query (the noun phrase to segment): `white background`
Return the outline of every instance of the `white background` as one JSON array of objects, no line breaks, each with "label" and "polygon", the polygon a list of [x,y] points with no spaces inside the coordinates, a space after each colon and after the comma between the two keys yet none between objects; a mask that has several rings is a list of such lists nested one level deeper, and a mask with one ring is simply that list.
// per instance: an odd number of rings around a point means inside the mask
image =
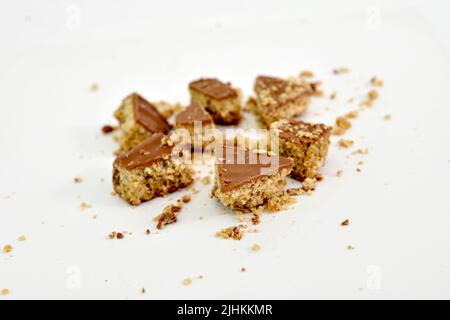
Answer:
[{"label": "white background", "polygon": [[[449,203],[450,137],[450,25],[448,1],[360,1],[76,1],[0,1],[0,91],[1,97],[0,154],[0,245],[11,244],[15,249],[9,254],[0,254],[0,290],[7,287],[12,293],[0,299],[22,298],[67,299],[94,298],[134,299],[213,298],[354,298],[358,299],[401,298],[450,298],[450,207]],[[216,76],[241,87],[246,95],[251,94],[252,83],[257,74],[293,75],[304,69],[315,71],[327,94],[337,90],[337,100],[316,99],[305,119],[332,124],[335,117],[356,108],[370,87],[367,80],[378,74],[386,83],[374,108],[361,114],[346,137],[356,140],[353,150],[341,150],[334,139],[323,171],[325,178],[312,197],[302,197],[289,211],[264,216],[256,234],[247,234],[241,242],[215,238],[215,231],[238,223],[234,215],[208,196],[210,187],[196,185],[201,191],[182,212],[178,223],[147,237],[145,229],[156,230],[152,218],[187,191],[131,208],[119,198],[111,196],[111,166],[116,145],[99,131],[102,125],[113,122],[112,114],[124,96],[136,90],[151,100],[188,101],[187,82],[202,76]],[[110,231],[132,231],[123,241],[106,240]],[[348,75],[333,76],[331,69],[344,65],[352,69]],[[354,149],[368,148],[367,156],[348,156]],[[93,207],[81,213],[79,206],[85,200]],[[89,92],[91,83],[99,83],[99,92]],[[180,284],[188,276],[194,280],[190,287]],[[261,252],[251,252],[253,243],[261,244]],[[338,226],[347,217],[352,223],[346,228]],[[81,185],[72,182],[77,175],[85,179]],[[392,121],[382,120],[385,114],[392,114]],[[345,172],[341,178],[335,177],[337,169]],[[16,240],[23,234],[28,238],[24,243]],[[356,99],[352,105],[346,102],[351,96]],[[362,159],[361,173],[355,170]]]}]

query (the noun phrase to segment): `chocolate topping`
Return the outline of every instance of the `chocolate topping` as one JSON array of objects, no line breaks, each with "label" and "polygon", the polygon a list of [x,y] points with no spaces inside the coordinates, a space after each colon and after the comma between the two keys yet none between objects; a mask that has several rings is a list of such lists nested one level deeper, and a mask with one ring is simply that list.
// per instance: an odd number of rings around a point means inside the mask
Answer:
[{"label": "chocolate topping", "polygon": [[176,124],[183,126],[193,126],[195,122],[200,122],[204,125],[205,124],[212,124],[213,120],[209,113],[205,111],[205,110],[199,103],[193,102],[189,107],[179,114],[177,115],[176,120]]},{"label": "chocolate topping", "polygon": [[216,79],[200,79],[189,84],[189,88],[217,100],[221,100],[230,98],[234,98],[238,96],[237,91],[231,87],[230,83],[224,83]]},{"label": "chocolate topping", "polygon": [[136,122],[143,126],[147,130],[152,133],[161,132],[166,134],[170,131],[170,126],[166,120],[153,105],[146,100],[141,96],[137,94],[132,95],[134,109],[134,113]]},{"label": "chocolate topping", "polygon": [[274,123],[272,128],[279,131],[279,137],[289,141],[293,143],[298,144],[312,143],[325,136],[331,133],[332,128],[323,124],[314,124],[305,122],[298,120],[285,120],[278,123]]},{"label": "chocolate topping", "polygon": [[225,146],[217,150],[222,150],[222,154],[216,153],[217,159],[220,190],[222,192],[230,191],[252,182],[260,178],[275,175],[283,169],[292,169],[293,165],[293,160],[288,158],[277,156],[270,156],[265,153],[261,154],[250,151],[228,146]]},{"label": "chocolate topping", "polygon": [[165,144],[163,140],[168,137],[161,133],[154,134],[143,142],[135,147],[129,152],[125,154],[120,156],[115,160],[115,164],[125,169],[130,170],[137,168],[147,167],[156,162],[170,155],[172,151],[172,147]]}]

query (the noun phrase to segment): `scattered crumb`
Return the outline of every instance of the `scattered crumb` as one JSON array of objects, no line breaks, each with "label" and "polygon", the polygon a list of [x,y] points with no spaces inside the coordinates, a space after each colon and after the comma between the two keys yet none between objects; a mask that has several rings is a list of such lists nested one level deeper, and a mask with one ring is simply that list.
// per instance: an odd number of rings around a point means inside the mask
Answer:
[{"label": "scattered crumb", "polygon": [[336,69],[334,69],[333,72],[335,75],[350,73],[348,72],[350,71],[349,68],[345,67],[341,67]]},{"label": "scattered crumb", "polygon": [[118,240],[124,239],[124,236],[125,232],[123,233],[118,232],[115,231],[111,232],[108,236],[108,238],[112,240],[115,239],[120,239]]},{"label": "scattered crumb", "polygon": [[140,292],[141,294],[145,294],[146,292],[145,288],[141,288]]},{"label": "scattered crumb", "polygon": [[353,246],[349,245],[347,246],[347,250],[351,251],[355,249]]},{"label": "scattered crumb", "polygon": [[338,93],[334,92],[330,95],[330,99],[333,100],[335,100],[337,95],[337,94]]},{"label": "scattered crumb", "polygon": [[358,154],[362,155],[366,155],[368,154],[368,150],[367,148],[365,149],[359,149],[355,151],[354,151],[350,154],[354,155],[358,155]]},{"label": "scattered crumb", "polygon": [[342,139],[340,140],[339,141],[339,146],[343,148],[348,148],[352,146],[353,146],[354,142],[353,140]]},{"label": "scattered crumb", "polygon": [[352,111],[346,114],[345,117],[349,119],[353,119],[358,117],[359,113],[359,111],[357,110],[353,110],[355,111]]},{"label": "scattered crumb", "polygon": [[99,217],[97,215],[93,215],[92,218],[93,219],[95,220]]},{"label": "scattered crumb", "polygon": [[191,196],[189,195],[184,195],[181,200],[182,200],[183,203],[189,203],[191,200]]},{"label": "scattered crumb", "polygon": [[350,121],[345,117],[341,117],[343,116],[336,118],[336,125],[333,129],[332,135],[341,135],[345,134],[346,131],[351,128],[352,125]]},{"label": "scattered crumb", "polygon": [[89,204],[85,202],[82,202],[80,205],[80,210],[83,211],[84,211],[91,208],[93,207]]},{"label": "scattered crumb", "polygon": [[389,114],[387,114],[382,118],[385,120],[391,120],[392,118],[393,117]]},{"label": "scattered crumb", "polygon": [[348,99],[347,102],[348,103],[353,103],[355,99],[356,98],[352,97]]},{"label": "scattered crumb", "polygon": [[305,70],[301,72],[300,75],[301,78],[310,78],[314,77],[314,73],[313,72],[308,70]]},{"label": "scattered crumb", "polygon": [[357,172],[361,172],[362,170],[359,168],[356,169]]},{"label": "scattered crumb", "polygon": [[146,232],[147,235],[150,235],[151,233],[150,229],[147,229]]},{"label": "scattered crumb", "polygon": [[233,226],[235,227],[231,227],[224,229],[223,229],[215,234],[219,237],[221,237],[225,239],[229,239],[240,240],[243,238],[244,234],[244,232],[242,231],[240,226]]},{"label": "scattered crumb", "polygon": [[376,90],[372,90],[368,92],[368,96],[369,100],[373,100],[372,101],[377,99],[379,96],[378,92]]},{"label": "scattered crumb", "polygon": [[161,230],[162,229],[168,224],[176,223],[177,221],[177,216],[179,212],[183,209],[179,206],[175,205],[170,205],[166,207],[165,207],[161,215],[158,216],[158,221],[157,228]]},{"label": "scattered crumb", "polygon": [[0,291],[0,295],[5,296],[6,296],[10,294],[10,290],[5,288]]},{"label": "scattered crumb", "polygon": [[202,179],[202,183],[205,185],[209,185],[211,182],[211,178],[208,176],[207,176]]},{"label": "scattered crumb", "polygon": [[188,286],[192,284],[192,280],[191,278],[187,278],[183,280],[182,283],[184,286]]},{"label": "scattered crumb", "polygon": [[75,177],[74,179],[74,183],[78,184],[83,182],[83,179],[80,177]]},{"label": "scattered crumb", "polygon": [[324,92],[323,91],[319,89],[319,87],[321,84],[320,80],[319,82],[311,82],[310,84],[312,91],[312,95],[316,97],[320,97],[324,96]]},{"label": "scattered crumb", "polygon": [[93,92],[97,92],[99,89],[99,85],[97,83],[93,83],[89,88],[90,91]]},{"label": "scattered crumb", "polygon": [[379,87],[383,87],[384,85],[384,81],[380,79],[376,76],[372,77],[370,81],[373,86]]},{"label": "scattered crumb", "polygon": [[27,238],[23,235],[22,235],[18,237],[18,241],[22,242],[27,240]]},{"label": "scattered crumb", "polygon": [[8,253],[12,252],[13,248],[10,244],[8,244],[3,247],[3,252],[4,254],[8,254]]},{"label": "scattered crumb", "polygon": [[363,165],[364,163],[364,161],[358,161],[358,165]]},{"label": "scattered crumb", "polygon": [[341,223],[341,226],[348,226],[350,223],[349,219],[347,219]]},{"label": "scattered crumb", "polygon": [[205,278],[204,277],[203,275],[200,275],[196,277],[201,280]]},{"label": "scattered crumb", "polygon": [[251,220],[253,224],[254,225],[258,225],[260,222],[260,216],[256,214],[254,214]]},{"label": "scattered crumb", "polygon": [[109,134],[117,130],[118,128],[119,127],[115,127],[110,125],[104,125],[102,128],[103,135],[104,134]]},{"label": "scattered crumb", "polygon": [[247,271],[245,267],[242,267],[240,271],[242,272],[246,272]]},{"label": "scattered crumb", "polygon": [[340,177],[343,175],[343,170],[338,170],[336,173],[337,176]]},{"label": "scattered crumb", "polygon": [[261,248],[259,244],[254,244],[252,247],[252,251],[257,252],[259,252]]}]

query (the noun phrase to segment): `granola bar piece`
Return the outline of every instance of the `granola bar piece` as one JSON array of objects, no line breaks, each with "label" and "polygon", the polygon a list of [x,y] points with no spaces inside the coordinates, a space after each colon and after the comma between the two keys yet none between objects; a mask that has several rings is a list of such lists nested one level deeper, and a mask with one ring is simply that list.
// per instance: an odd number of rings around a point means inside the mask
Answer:
[{"label": "granola bar piece", "polygon": [[253,87],[256,94],[256,105],[251,109],[259,118],[262,124],[269,127],[272,122],[284,119],[289,119],[302,114],[308,109],[313,91],[311,84],[300,78],[290,78],[286,80],[279,78],[264,76],[258,76]]},{"label": "granola bar piece", "polygon": [[260,212],[261,209],[267,208],[273,211],[279,211],[286,202],[285,186],[286,184],[286,176],[291,172],[293,164],[293,160],[287,158],[256,153],[233,146],[224,146],[216,150],[217,161],[216,166],[215,184],[213,190],[213,195],[224,205],[232,209],[244,212]]},{"label": "granola bar piece", "polygon": [[163,196],[188,186],[193,182],[192,169],[177,158],[173,156],[172,151],[174,147],[168,137],[160,133],[156,133],[127,153],[118,157],[115,161],[113,167],[113,184],[115,192],[132,205],[137,205],[142,202],[150,200],[158,196]]},{"label": "granola bar piece", "polygon": [[133,93],[124,99],[121,106],[119,108],[115,113],[115,117],[118,119],[122,133],[119,138],[120,150],[117,152],[120,154],[128,152],[134,147],[145,140],[154,133],[162,133],[166,134],[170,131],[170,126],[164,117],[160,113],[155,106],[136,93]]},{"label": "granola bar piece", "polygon": [[281,155],[294,159],[294,168],[292,171],[291,176],[299,181],[303,181],[307,178],[313,179],[317,177],[319,170],[323,164],[327,154],[330,141],[330,136],[332,128],[323,124],[313,124],[295,120],[282,120],[272,124],[270,128],[276,132],[279,136],[279,150]]},{"label": "granola bar piece", "polygon": [[224,83],[216,79],[200,79],[190,83],[189,88],[191,96],[191,102],[197,102],[205,108],[211,115],[215,123],[225,125],[233,125],[238,124],[241,119],[241,99],[239,90],[232,87],[230,83]]},{"label": "granola bar piece", "polygon": [[194,102],[189,106],[182,112],[177,115],[175,125],[177,129],[186,129],[189,134],[186,143],[190,143],[194,150],[202,150],[206,146],[211,143],[214,139],[214,132],[212,131],[215,127],[214,122],[211,116],[201,105],[196,102]]}]

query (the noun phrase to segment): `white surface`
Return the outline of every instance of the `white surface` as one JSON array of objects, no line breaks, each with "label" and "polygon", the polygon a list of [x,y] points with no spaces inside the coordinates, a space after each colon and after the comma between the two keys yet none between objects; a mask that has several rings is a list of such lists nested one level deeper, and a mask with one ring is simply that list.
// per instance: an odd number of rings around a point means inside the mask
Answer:
[{"label": "white surface", "polygon": [[[211,5],[210,0],[192,9],[199,1],[168,3],[164,7],[132,1],[95,1],[39,1],[2,1],[0,8],[1,45],[0,80],[2,103],[0,190],[0,245],[12,244],[15,250],[9,255],[0,254],[0,288],[10,288],[10,298],[347,298],[450,298],[450,212],[448,183],[450,176],[449,124],[450,110],[449,28],[442,12],[449,12],[447,2],[434,2],[436,7],[414,0],[415,9],[383,1],[370,7],[363,1],[351,1],[342,9],[332,2],[306,5],[299,1],[274,4],[248,1]],[[368,79],[376,73],[387,83],[376,106],[360,115],[347,137],[355,139],[357,148],[369,148],[369,156],[347,156],[352,150],[339,150],[335,138],[324,171],[325,178],[312,197],[304,197],[290,210],[275,215],[265,214],[257,234],[247,234],[241,242],[215,238],[216,230],[238,223],[233,215],[208,196],[209,189],[197,184],[201,192],[182,212],[179,223],[147,237],[144,232],[149,227],[155,232],[153,219],[168,202],[177,200],[183,192],[164,199],[157,199],[134,209],[110,193],[112,153],[117,146],[100,132],[101,125],[112,122],[111,114],[126,94],[135,90],[152,100],[188,101],[187,83],[196,77],[209,75],[232,81],[250,95],[254,77],[262,73],[286,76],[304,69],[314,70],[327,92],[338,91],[338,100],[316,99],[306,119],[331,123],[335,117],[353,109],[369,88]],[[133,232],[122,241],[105,240],[113,230]],[[332,68],[348,65],[352,73],[337,77],[331,74]],[[202,274],[204,278],[185,288],[180,281]],[[79,206],[83,200],[94,206],[81,213]],[[101,87],[96,94],[87,90],[94,81]],[[346,217],[352,221],[348,229],[338,226]],[[262,246],[260,253],[250,252],[254,242]],[[80,175],[85,181],[77,186],[71,181]],[[358,160],[364,160],[361,173],[355,172]],[[79,29],[73,15],[80,8]],[[16,240],[23,233],[29,239],[23,243]],[[336,170],[345,170],[342,178],[335,177]],[[392,114],[392,121],[383,121],[384,114]],[[352,95],[357,101],[352,105],[346,102]],[[355,246],[355,251],[346,251],[348,245]],[[147,294],[138,293],[143,286]]]}]

